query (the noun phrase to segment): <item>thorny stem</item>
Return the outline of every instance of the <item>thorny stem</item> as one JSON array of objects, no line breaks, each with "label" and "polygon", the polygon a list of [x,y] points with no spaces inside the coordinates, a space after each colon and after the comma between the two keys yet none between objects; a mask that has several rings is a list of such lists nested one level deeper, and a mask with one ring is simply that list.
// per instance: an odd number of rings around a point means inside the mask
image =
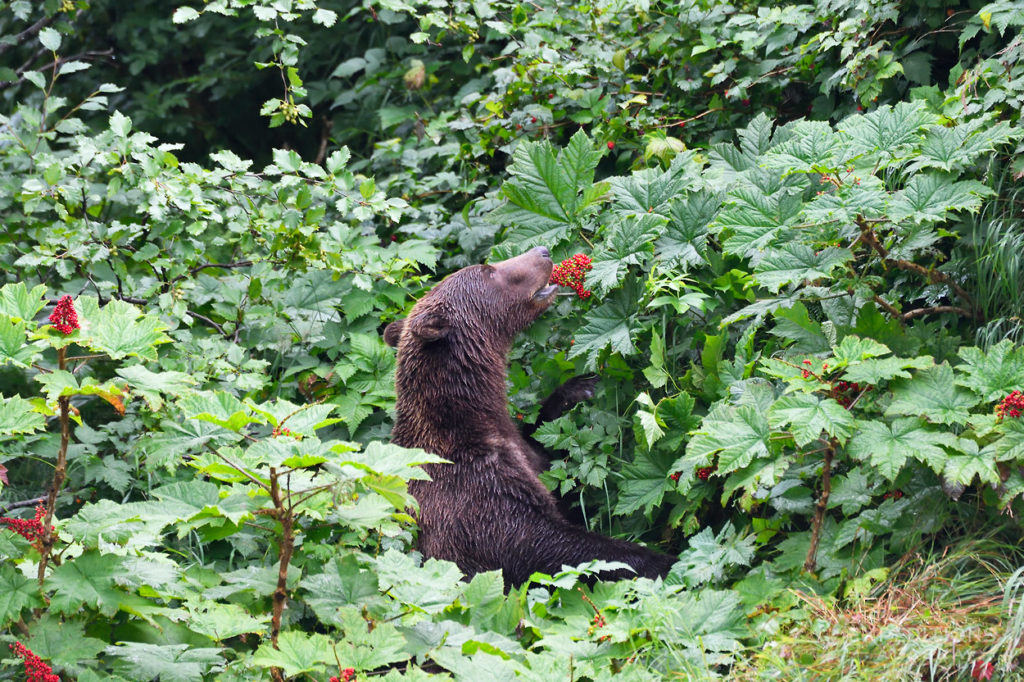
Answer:
[{"label": "thorny stem", "polygon": [[[37,579],[40,585],[43,583],[49,558],[56,539],[51,526],[58,495],[66,479],[67,453],[70,437],[70,396],[63,396],[58,398],[61,437],[57,457],[57,461],[51,487],[46,500],[44,517],[42,521],[42,529],[43,533],[40,543],[40,560],[37,571]],[[61,347],[57,350],[58,368],[63,371],[66,366],[66,348]]]},{"label": "thorny stem", "polygon": [[813,520],[811,540],[803,570],[809,573],[814,571],[816,567],[816,555],[820,539],[821,530],[830,494],[830,485],[831,467],[835,451],[835,442],[833,438],[829,443],[825,450],[822,477],[822,489],[817,502]]},{"label": "thorny stem", "polygon": [[[274,649],[278,648],[278,638],[280,630],[283,611],[288,602],[287,581],[287,574],[294,547],[294,526],[293,507],[286,505],[286,498],[282,498],[279,482],[280,476],[274,466],[270,468],[270,491],[271,499],[274,505],[274,515],[280,523],[282,528],[282,535],[277,586],[273,594],[273,605],[271,635],[271,642]],[[280,668],[272,668],[271,673],[275,682],[283,682],[284,678],[283,673]]]}]

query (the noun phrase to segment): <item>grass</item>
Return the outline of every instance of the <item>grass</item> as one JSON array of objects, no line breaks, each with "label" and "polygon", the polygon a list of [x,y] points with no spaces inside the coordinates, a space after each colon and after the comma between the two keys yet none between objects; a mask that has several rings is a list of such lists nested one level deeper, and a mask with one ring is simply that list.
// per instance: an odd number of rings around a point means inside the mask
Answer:
[{"label": "grass", "polygon": [[796,593],[807,616],[771,638],[771,642],[733,670],[730,679],[753,680],[859,681],[864,680],[962,680],[987,679],[983,674],[991,664],[992,680],[1024,680],[1024,551],[1015,544],[992,538],[968,541],[934,554],[909,556],[866,598],[834,603],[810,594]]}]

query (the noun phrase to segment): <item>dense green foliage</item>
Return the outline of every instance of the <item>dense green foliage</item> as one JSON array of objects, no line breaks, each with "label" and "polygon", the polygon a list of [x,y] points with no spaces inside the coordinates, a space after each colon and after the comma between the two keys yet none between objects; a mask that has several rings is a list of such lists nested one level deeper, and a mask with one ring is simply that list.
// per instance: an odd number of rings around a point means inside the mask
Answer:
[{"label": "dense green foliage", "polygon": [[[636,2],[557,3],[268,0],[215,0],[174,9],[155,1],[22,0],[0,4],[0,641],[0,680],[26,678],[5,645],[20,641],[67,680],[326,680],[351,667],[358,678],[626,679],[972,679],[1019,674],[1024,617],[1024,554],[1018,546],[1024,487],[1024,321],[1020,111],[1024,97],[1024,13],[1018,3],[831,0],[818,3]],[[435,456],[390,445],[394,357],[378,332],[443,275],[466,264],[507,257],[542,243],[559,259],[588,253],[590,298],[566,296],[523,335],[509,359],[510,410],[532,423],[541,398],[573,374],[598,373],[598,397],[537,430],[535,437],[559,456],[543,480],[579,507],[592,529],[654,544],[680,558],[667,580],[584,584],[580,566],[506,594],[496,573],[465,580],[453,565],[418,556],[408,485]],[[78,319],[51,311],[63,295],[72,298]]]}]

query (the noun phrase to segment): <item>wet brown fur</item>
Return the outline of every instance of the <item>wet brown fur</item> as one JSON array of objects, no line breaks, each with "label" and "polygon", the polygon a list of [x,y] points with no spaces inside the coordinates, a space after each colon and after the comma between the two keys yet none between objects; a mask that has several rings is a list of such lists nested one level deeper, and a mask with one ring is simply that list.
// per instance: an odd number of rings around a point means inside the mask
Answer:
[{"label": "wet brown fur", "polygon": [[[385,340],[398,349],[396,380],[397,406],[392,441],[398,445],[421,448],[450,460],[450,464],[426,465],[432,481],[414,481],[410,487],[419,504],[419,548],[425,556],[454,561],[466,575],[501,568],[507,585],[523,584],[533,572],[555,573],[564,565],[576,565],[595,558],[625,562],[645,577],[665,576],[674,559],[637,544],[621,541],[590,532],[567,521],[537,475],[548,464],[525,440],[508,415],[505,376],[507,355],[514,338],[551,304],[554,288],[546,286],[553,266],[545,248],[538,248],[502,263],[467,267],[447,277],[418,302],[405,320],[394,321],[385,331]],[[601,576],[609,579],[634,575],[627,571],[613,571]]]}]

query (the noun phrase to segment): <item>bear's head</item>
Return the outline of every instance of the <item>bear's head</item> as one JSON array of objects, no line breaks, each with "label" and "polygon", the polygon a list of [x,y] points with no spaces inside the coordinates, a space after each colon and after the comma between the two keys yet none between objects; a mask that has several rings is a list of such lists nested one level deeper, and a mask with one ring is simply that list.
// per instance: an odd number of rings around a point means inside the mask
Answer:
[{"label": "bear's head", "polygon": [[448,276],[417,302],[407,318],[398,320],[387,326],[384,333],[386,343],[403,351],[416,346],[426,350],[461,347],[464,352],[483,351],[505,355],[516,334],[531,324],[552,303],[557,286],[548,284],[553,265],[547,247],[537,247],[516,257],[493,264],[466,267]]}]

